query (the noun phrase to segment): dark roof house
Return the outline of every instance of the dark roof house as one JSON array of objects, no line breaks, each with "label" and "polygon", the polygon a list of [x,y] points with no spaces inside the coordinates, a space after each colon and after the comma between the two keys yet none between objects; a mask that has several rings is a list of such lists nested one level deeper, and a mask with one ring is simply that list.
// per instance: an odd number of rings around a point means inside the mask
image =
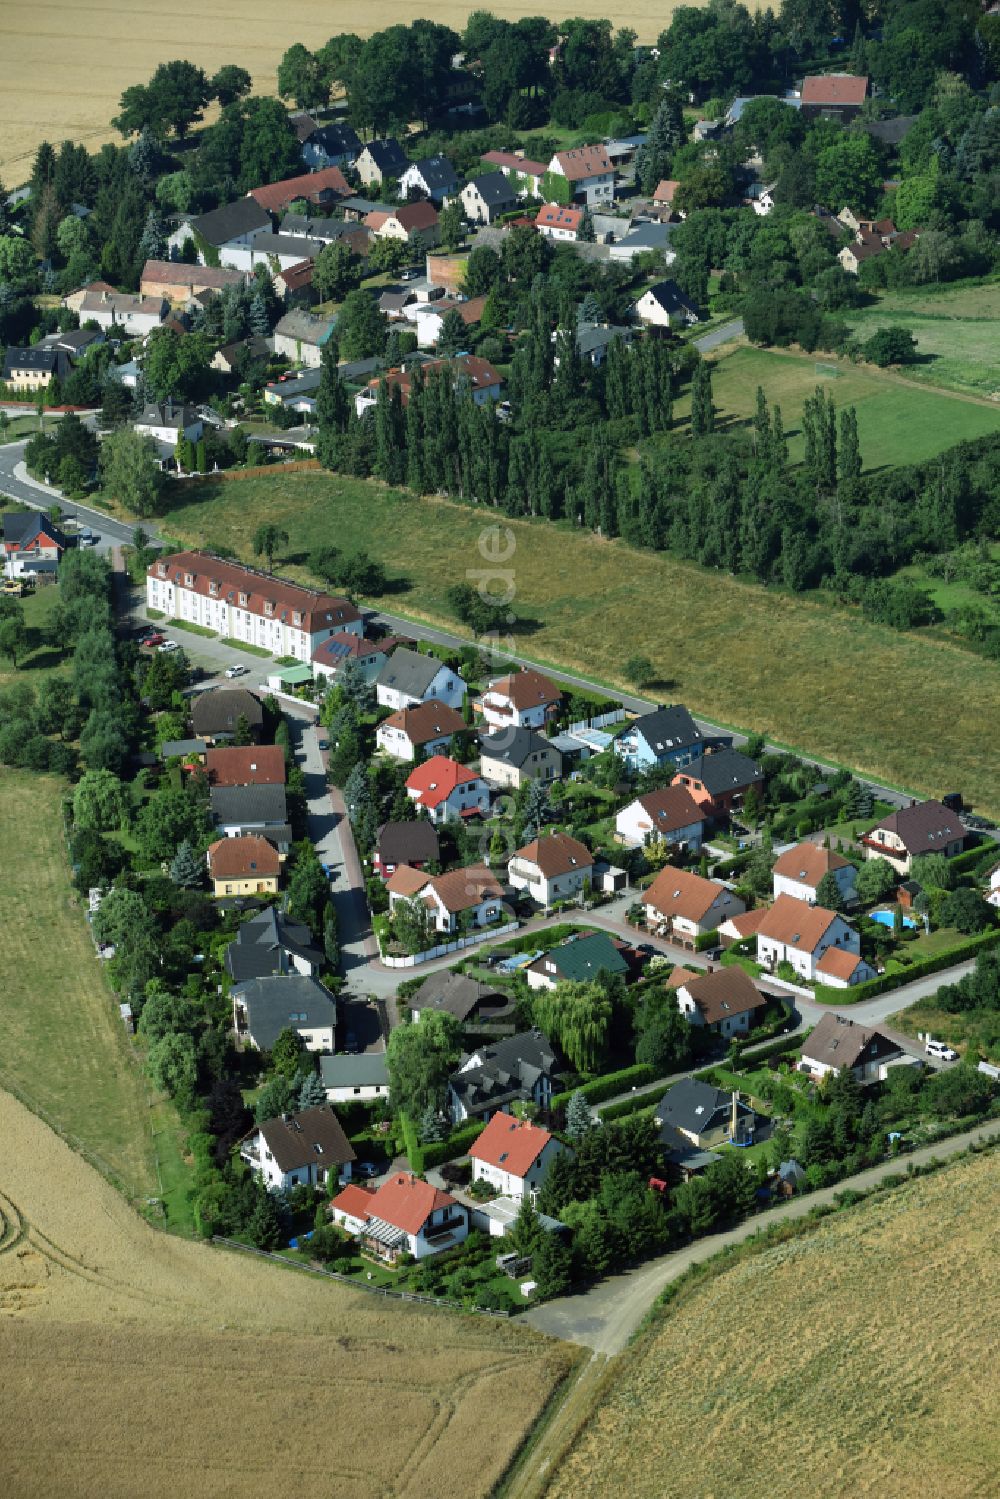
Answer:
[{"label": "dark roof house", "polygon": [[319,1165],[328,1170],[354,1161],[356,1156],[338,1119],[329,1105],[324,1104],[267,1120],[251,1131],[251,1137],[259,1132],[282,1173],[286,1174],[306,1166]]},{"label": "dark roof house", "polygon": [[291,1028],[300,1032],[330,1030],[336,1027],[337,1011],[335,997],[315,977],[296,974],[256,977],[235,986],[232,991],[237,1010],[244,1012],[246,1033],[260,1051],[270,1051],[282,1030]]},{"label": "dark roof house", "polygon": [[467,1060],[465,1066],[449,1078],[449,1088],[459,1107],[456,1111],[460,1117],[490,1114],[514,1101],[548,1101],[559,1064],[553,1047],[539,1030],[515,1034],[491,1045],[479,1047]]},{"label": "dark roof house", "polygon": [[483,1008],[493,1011],[508,1008],[508,996],[498,989],[460,974],[445,971],[428,977],[421,986],[410,998],[409,1003],[414,1017],[419,1017],[424,1011],[447,1012],[463,1023]]},{"label": "dark roof house", "polygon": [[602,973],[627,976],[629,965],[609,936],[602,931],[574,938],[549,950],[527,968],[529,973],[537,973],[550,982],[579,982],[592,980]]},{"label": "dark roof house", "polygon": [[426,818],[422,817],[407,821],[389,821],[382,825],[378,832],[374,853],[374,861],[380,868],[389,868],[404,864],[414,867],[427,864],[440,858],[440,848],[438,834],[433,824]]},{"label": "dark roof house", "polygon": [[191,227],[197,236],[216,248],[237,237],[250,234],[258,230],[271,230],[271,214],[252,197],[248,196],[202,214],[191,220]]},{"label": "dark roof house", "polygon": [[[695,1078],[684,1078],[665,1093],[656,1110],[655,1121],[661,1128],[661,1141],[669,1149],[673,1149],[676,1143],[673,1131],[678,1131],[696,1146],[720,1142],[731,1137],[733,1108],[733,1094]],[[737,1130],[743,1124],[752,1124],[755,1115],[749,1105],[740,1100],[737,1104]]]},{"label": "dark roof house", "polygon": [[194,735],[201,738],[230,737],[236,733],[240,718],[245,719],[251,734],[259,737],[263,722],[263,710],[259,698],[245,688],[223,688],[219,687],[200,693],[191,701],[191,716]]},{"label": "dark roof house", "polygon": [[518,728],[503,728],[492,735],[479,735],[480,750],[483,757],[519,768],[524,765],[532,754],[551,748],[551,742],[531,729]]},{"label": "dark roof house", "polygon": [[225,953],[225,969],[234,983],[297,971],[294,962],[295,958],[312,972],[323,966],[324,954],[313,945],[312,935],[307,926],[292,920],[273,907],[267,907],[243,922]]}]

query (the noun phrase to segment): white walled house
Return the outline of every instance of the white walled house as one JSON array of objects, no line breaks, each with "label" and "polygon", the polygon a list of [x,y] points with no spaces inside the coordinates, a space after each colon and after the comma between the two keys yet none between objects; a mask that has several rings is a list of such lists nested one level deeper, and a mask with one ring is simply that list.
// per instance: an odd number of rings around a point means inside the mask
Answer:
[{"label": "white walled house", "polygon": [[432,698],[414,707],[400,709],[381,722],[376,731],[376,745],[378,750],[397,760],[412,762],[421,754],[427,757],[448,753],[453,736],[468,731],[464,719],[456,710]]},{"label": "white walled house", "polygon": [[514,853],[508,864],[508,880],[513,889],[525,889],[540,904],[548,906],[557,901],[569,899],[580,894],[586,880],[593,879],[593,856],[583,844],[566,833],[551,833],[537,838]]},{"label": "white walled house", "polygon": [[409,708],[433,699],[455,709],[461,708],[466,690],[466,684],[462,678],[436,656],[423,654],[398,646],[380,671],[376,681],[376,696],[378,705],[397,710]]},{"label": "white walled house", "polygon": [[885,858],[899,874],[910,874],[913,858],[930,853],[941,853],[950,858],[962,850],[966,834],[958,814],[938,801],[929,800],[892,813],[874,827],[860,840],[867,859]]},{"label": "white walled house", "polygon": [[263,1122],[246,1136],[240,1147],[241,1158],[271,1191],[286,1191],[298,1185],[334,1187],[341,1178],[349,1179],[355,1154],[336,1116],[328,1105],[321,1105],[291,1114],[285,1114]]},{"label": "white walled house", "polygon": [[309,662],[316,647],[335,632],[363,634],[363,622],[357,609],[348,600],[295,585],[265,573],[213,557],[207,553],[191,551],[159,558],[147,569],[147,605],[170,618],[178,618],[213,630],[222,636],[244,641],[276,654],[294,656],[298,661]]},{"label": "white walled house", "polygon": [[866,1027],[851,1019],[828,1011],[822,1015],[817,1025],[803,1044],[799,1070],[807,1073],[817,1081],[828,1075],[849,1071],[859,1083],[866,1084],[879,1080],[886,1061],[902,1056],[901,1048],[877,1029]]},{"label": "white walled house", "polygon": [[493,1115],[483,1132],[470,1150],[473,1182],[485,1181],[501,1195],[522,1202],[526,1196],[535,1199],[543,1184],[552,1162],[566,1147],[547,1130],[529,1121],[502,1111]]},{"label": "white walled house", "polygon": [[485,781],[474,772],[443,754],[437,754],[419,764],[410,774],[406,782],[407,795],[427,816],[432,823],[437,824],[449,821],[460,821],[476,815],[485,816],[489,814],[490,792]]},{"label": "white walled house", "polygon": [[548,165],[547,172],[566,178],[569,183],[573,198],[590,206],[609,206],[614,199],[615,171],[604,145],[592,145],[555,153]]},{"label": "white walled house", "polygon": [[536,216],[535,223],[536,231],[544,237],[563,242],[577,242],[585,209],[565,206],[555,203],[548,203],[543,205]]},{"label": "white walled house", "polygon": [[682,292],[675,281],[667,280],[647,289],[634,305],[635,316],[644,324],[669,328],[694,324],[699,320],[697,308]]},{"label": "white walled house", "polygon": [[484,153],[481,159],[484,165],[500,171],[508,178],[518,197],[540,197],[542,179],[546,170],[545,163],[528,159],[518,153],[495,150]]},{"label": "white walled house", "polygon": [[468,1211],[454,1197],[407,1172],[396,1172],[376,1192],[368,1193],[351,1184],[332,1201],[330,1208],[333,1221],[360,1239],[364,1251],[393,1264],[401,1254],[407,1253],[417,1260],[454,1247],[464,1241],[468,1233]]},{"label": "white walled house", "polygon": [[499,919],[502,913],[503,890],[495,875],[484,864],[457,869],[445,874],[433,876],[401,864],[387,882],[391,912],[400,900],[415,901],[428,909],[435,932],[451,935],[458,931],[460,918],[466,913],[465,919],[471,928],[481,928]]},{"label": "white walled house", "polygon": [[508,675],[491,683],[476,706],[480,709],[485,723],[494,729],[504,729],[512,726],[529,729],[540,729],[557,713],[562,697],[561,691],[543,674],[531,668]]},{"label": "white walled house", "polygon": [[848,953],[860,955],[860,939],[858,933],[837,913],[782,893],[776,900],[757,930],[757,961],[773,971],[780,962],[787,961],[799,976],[809,981],[818,978],[817,967],[827,949],[836,947]]},{"label": "white walled house", "polygon": [[336,997],[316,978],[295,973],[255,978],[235,985],[231,988],[234,1028],[238,1040],[263,1052],[270,1052],[283,1029],[293,1029],[300,1038],[306,1051],[333,1054],[337,1021]]},{"label": "white walled house", "polygon": [[856,871],[854,866],[839,854],[807,841],[783,852],[772,868],[773,895],[785,894],[814,905],[819,884],[828,872],[836,881],[842,899],[847,903],[855,898]]},{"label": "white walled house", "polygon": [[139,435],[148,436],[161,443],[174,444],[182,437],[196,442],[202,437],[204,428],[202,419],[192,407],[170,401],[159,403],[149,403],[134,424],[134,429]]},{"label": "white walled house", "polygon": [[700,975],[677,967],[667,982],[676,989],[678,1007],[689,1023],[727,1039],[748,1034],[766,1005],[766,997],[759,992],[747,972],[739,966],[712,969]]},{"label": "white walled house", "polygon": [[166,299],[106,291],[86,293],[79,308],[80,326],[94,321],[103,331],[117,330],[137,338],[143,338],[164,323],[171,313],[170,303]]},{"label": "white walled house", "polygon": [[350,1054],[324,1055],[319,1058],[320,1076],[329,1103],[347,1103],[389,1098],[389,1085],[385,1051]]},{"label": "white walled house", "polygon": [[669,786],[637,797],[616,815],[616,840],[628,847],[643,847],[658,841],[671,845],[685,845],[694,850],[701,848],[705,823],[704,814],[685,787]]},{"label": "white walled house", "polygon": [[684,870],[666,866],[648,888],[643,897],[647,923],[653,928],[661,926],[683,945],[693,947],[698,936],[714,931],[726,920],[745,911],[745,903],[724,885]]}]

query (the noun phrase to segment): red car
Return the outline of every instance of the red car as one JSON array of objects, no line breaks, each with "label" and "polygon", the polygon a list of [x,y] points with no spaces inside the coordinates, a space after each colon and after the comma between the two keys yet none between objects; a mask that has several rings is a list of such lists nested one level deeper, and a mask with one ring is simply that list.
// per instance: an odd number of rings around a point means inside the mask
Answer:
[{"label": "red car", "polygon": [[144,648],[154,648],[164,644],[165,638],[163,635],[154,631],[144,636],[139,644]]}]

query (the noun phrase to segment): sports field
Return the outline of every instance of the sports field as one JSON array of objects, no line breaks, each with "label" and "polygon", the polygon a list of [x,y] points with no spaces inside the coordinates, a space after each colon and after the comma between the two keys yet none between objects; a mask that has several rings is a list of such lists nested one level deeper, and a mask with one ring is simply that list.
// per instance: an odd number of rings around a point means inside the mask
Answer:
[{"label": "sports field", "polygon": [[1000,281],[983,285],[931,288],[913,288],[882,294],[874,306],[844,313],[855,338],[868,339],[877,329],[891,325],[903,326],[917,338],[917,362],[902,369],[907,380],[973,394],[1000,402]]},{"label": "sports field", "polygon": [[827,1219],[810,1232],[747,1258],[680,1295],[607,1375],[602,1398],[546,1486],[547,1499],[603,1499],[610,1494],[628,1494],[634,1499],[789,1499],[889,1495],[894,1499],[969,1499],[994,1491],[1000,1446],[992,1380],[974,1372],[995,1368],[1000,1265],[994,1252],[1000,1165],[992,1153],[958,1163]]},{"label": "sports field", "polygon": [[[468,0],[440,0],[425,6],[381,0],[360,9],[337,0],[302,0],[289,12],[264,0],[179,0],[167,11],[153,0],[72,0],[5,0],[0,7],[0,177],[10,188],[27,178],[33,152],[42,139],[83,141],[92,150],[106,140],[120,139],[108,126],[124,87],[146,81],[160,62],[184,57],[212,73],[229,62],[250,70],[256,93],[274,93],[276,68],[284,51],[296,40],[313,49],[342,31],[364,34],[424,16],[461,30],[470,11],[478,8]],[[653,43],[680,0],[634,0],[614,13],[615,26],[635,29],[640,42]],[[531,0],[512,0],[494,9],[508,20],[546,12],[562,20],[566,7],[534,4]],[[604,18],[607,12],[597,0],[581,0],[568,13],[586,18]]]},{"label": "sports field", "polygon": [[308,553],[328,543],[348,553],[366,549],[411,586],[383,598],[383,606],[457,630],[445,596],[451,584],[478,577],[489,562],[488,527],[508,526],[514,547],[509,562],[517,616],[532,623],[517,648],[534,659],[625,688],[624,664],[635,651],[648,655],[659,672],[659,694],[740,728],[760,730],[823,759],[857,767],[887,781],[936,795],[958,784],[971,802],[1000,811],[994,738],[986,726],[1000,720],[1000,668],[945,642],[866,623],[856,613],[766,590],[724,575],[546,522],[511,521],[445,501],[418,500],[371,483],[318,474],[274,474],[237,482],[185,486],[185,500],[159,523],[164,534],[191,544],[230,546],[244,561],[252,561],[251,535],[261,520],[275,521],[291,538],[276,560],[277,570],[306,579]]},{"label": "sports field", "polygon": [[[905,378],[821,354],[806,356],[743,346],[721,354],[714,362],[713,399],[722,428],[750,423],[755,409],[757,386],[764,388],[770,405],[780,404],[792,461],[801,460],[804,448],[800,425],[803,402],[820,385],[840,409],[853,404],[857,413],[859,439],[864,466],[870,470],[925,460],[952,444],[1000,430],[1000,401],[994,406],[984,399],[971,399],[910,385],[914,367],[906,366]],[[687,397],[677,403],[677,416],[687,415]],[[993,373],[996,377],[996,339],[994,335]],[[1000,323],[985,324],[996,332]]]},{"label": "sports field", "polygon": [[166,1236],[145,1224],[95,1172],[9,1095],[0,1091],[0,1479],[3,1494],[22,1499],[53,1495],[209,1499],[322,1495],[326,1499],[421,1499],[448,1492],[479,1499],[489,1493],[575,1354],[514,1324],[387,1301],[257,1259]]}]

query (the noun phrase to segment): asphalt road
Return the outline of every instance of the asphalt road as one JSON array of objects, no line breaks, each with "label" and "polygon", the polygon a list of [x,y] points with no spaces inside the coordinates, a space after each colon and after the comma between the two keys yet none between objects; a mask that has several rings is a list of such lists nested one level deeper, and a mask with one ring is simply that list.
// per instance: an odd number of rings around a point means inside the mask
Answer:
[{"label": "asphalt road", "polygon": [[695,347],[702,353],[709,352],[724,343],[741,336],[744,331],[743,319],[737,318],[715,329],[692,341]]},{"label": "asphalt road", "polygon": [[[25,441],[0,445],[0,492],[32,508],[45,512],[54,504],[59,504],[65,513],[75,516],[82,524],[90,527],[100,539],[97,545],[97,551],[108,552],[113,546],[131,542],[134,527],[112,518],[106,512],[64,498],[57,488],[40,483],[28,476],[24,468]],[[156,539],[149,527],[143,526],[152,541]]]},{"label": "asphalt road", "polygon": [[552,1301],[527,1311],[521,1319],[536,1330],[611,1356],[622,1351],[663,1289],[693,1265],[707,1259],[724,1247],[752,1238],[760,1229],[782,1221],[806,1216],[814,1206],[832,1202],[836,1195],[848,1189],[866,1191],[889,1175],[904,1172],[910,1163],[916,1165],[958,1154],[975,1140],[995,1139],[1000,1132],[1000,1123],[994,1122],[851,1176],[830,1188],[803,1195],[752,1218],[732,1230],[709,1236],[618,1276],[603,1280],[587,1292]]}]

